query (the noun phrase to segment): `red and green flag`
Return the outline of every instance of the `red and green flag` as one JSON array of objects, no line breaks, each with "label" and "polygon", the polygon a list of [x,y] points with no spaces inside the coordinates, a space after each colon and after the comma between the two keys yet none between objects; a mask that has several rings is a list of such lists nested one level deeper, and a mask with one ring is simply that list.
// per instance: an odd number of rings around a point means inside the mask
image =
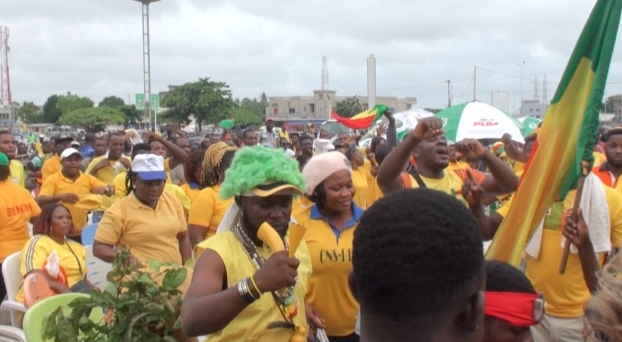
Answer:
[{"label": "red and green flag", "polygon": [[349,128],[354,129],[364,129],[369,128],[375,123],[382,118],[383,114],[389,109],[386,105],[378,104],[371,109],[358,114],[350,118],[346,118],[340,117],[334,110],[332,113],[332,117],[340,123]]},{"label": "red and green flag", "polygon": [[598,0],[581,34],[558,87],[544,118],[538,136],[507,217],[504,220],[487,252],[486,258],[506,261],[516,266],[520,263],[523,250],[547,211],[556,199],[564,199],[568,192],[575,187],[582,173],[582,162],[593,163],[593,149],[596,144],[601,104],[622,10],[622,0]]}]

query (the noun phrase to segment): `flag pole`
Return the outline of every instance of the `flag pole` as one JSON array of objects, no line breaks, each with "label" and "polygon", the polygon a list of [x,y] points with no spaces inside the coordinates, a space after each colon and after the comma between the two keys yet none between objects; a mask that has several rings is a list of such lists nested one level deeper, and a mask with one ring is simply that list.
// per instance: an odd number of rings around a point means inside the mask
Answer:
[{"label": "flag pole", "polygon": [[[573,204],[572,213],[572,218],[573,222],[577,222],[578,218],[578,211],[580,204],[581,199],[585,181],[585,179],[590,172],[589,167],[589,163],[583,160],[582,165],[582,174],[578,181],[577,189]],[[570,252],[571,243],[570,239],[566,238],[562,256],[559,268],[559,274],[563,275],[565,272]]]}]

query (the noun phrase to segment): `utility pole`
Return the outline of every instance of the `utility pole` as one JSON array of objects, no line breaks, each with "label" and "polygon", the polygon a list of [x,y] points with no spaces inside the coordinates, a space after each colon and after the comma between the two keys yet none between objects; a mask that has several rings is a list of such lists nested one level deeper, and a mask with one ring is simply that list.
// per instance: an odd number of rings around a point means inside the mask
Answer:
[{"label": "utility pole", "polygon": [[473,85],[473,101],[476,101],[476,77],[477,67],[475,64],[474,68]]},{"label": "utility pole", "polygon": [[133,0],[142,3],[142,20],[143,34],[142,32],[143,40],[143,63],[144,85],[144,106],[145,116],[151,130],[155,130],[155,126],[152,127],[151,112],[151,82],[150,59],[150,44],[149,21],[149,5],[154,2],[161,1],[159,0]]},{"label": "utility pole", "polygon": [[525,61],[521,62],[523,63],[518,63],[519,67],[520,65],[520,99],[521,97],[520,106],[520,117],[522,117],[524,116],[523,111],[523,74],[523,67],[525,63]]},{"label": "utility pole", "polygon": [[451,81],[449,80],[445,81],[447,82],[448,100],[448,107],[451,107],[451,96],[450,89]]}]

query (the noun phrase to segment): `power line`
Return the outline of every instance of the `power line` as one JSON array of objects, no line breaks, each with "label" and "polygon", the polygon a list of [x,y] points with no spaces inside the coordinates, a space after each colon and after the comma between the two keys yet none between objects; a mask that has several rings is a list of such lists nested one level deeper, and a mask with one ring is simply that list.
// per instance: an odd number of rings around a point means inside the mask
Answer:
[{"label": "power line", "polygon": [[[463,96],[469,89],[473,81],[473,79],[472,77],[467,87],[464,92],[460,95],[455,98],[459,98]],[[479,67],[478,68],[479,70]],[[453,96],[452,97],[453,99]]]}]

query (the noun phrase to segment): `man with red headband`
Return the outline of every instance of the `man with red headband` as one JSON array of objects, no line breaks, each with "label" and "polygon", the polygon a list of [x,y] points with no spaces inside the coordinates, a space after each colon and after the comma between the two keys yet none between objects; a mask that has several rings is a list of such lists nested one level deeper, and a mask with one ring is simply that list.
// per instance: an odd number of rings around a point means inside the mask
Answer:
[{"label": "man with red headband", "polygon": [[504,262],[492,260],[486,263],[485,321],[484,326],[484,336],[481,342],[533,342],[534,340],[530,331],[530,327],[537,324],[544,315],[544,302],[541,296],[537,294],[533,286],[524,274],[519,270]]}]

